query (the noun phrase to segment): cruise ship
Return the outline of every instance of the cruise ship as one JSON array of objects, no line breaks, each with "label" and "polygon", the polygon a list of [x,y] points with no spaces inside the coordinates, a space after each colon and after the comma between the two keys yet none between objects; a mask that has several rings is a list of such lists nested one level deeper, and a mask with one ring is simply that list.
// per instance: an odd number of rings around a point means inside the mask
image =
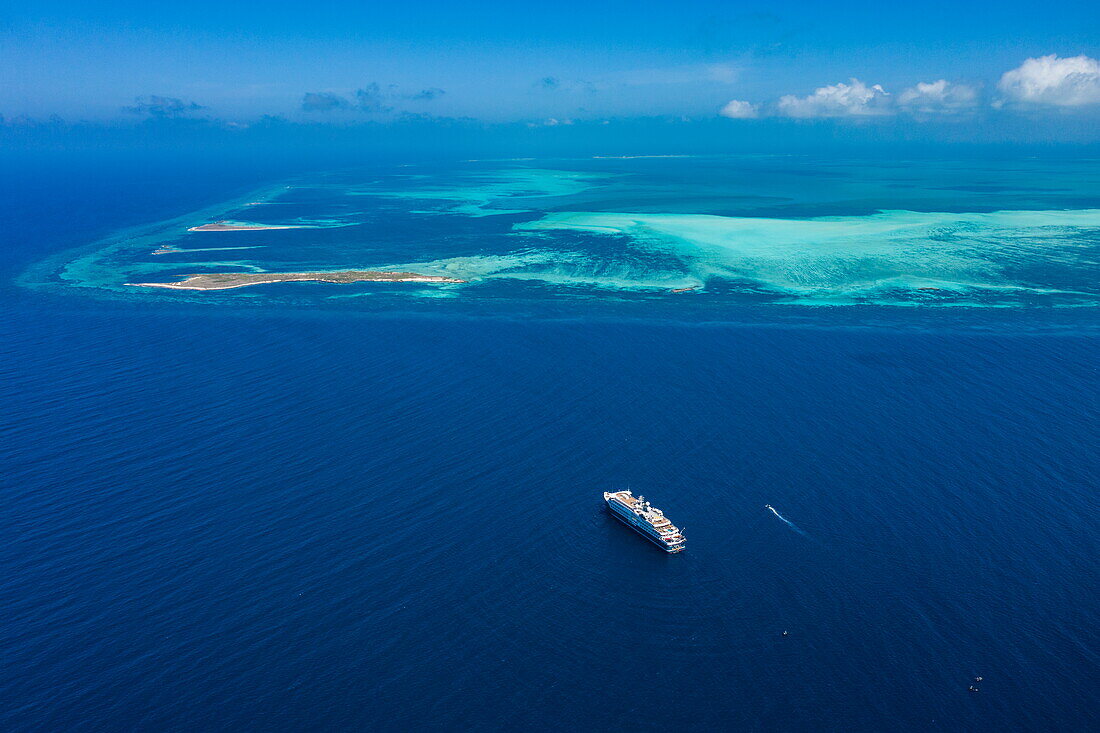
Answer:
[{"label": "cruise ship", "polygon": [[678,528],[667,519],[661,510],[653,508],[643,496],[634,497],[630,490],[605,492],[603,496],[612,514],[669,553],[678,553],[684,549],[685,539]]}]

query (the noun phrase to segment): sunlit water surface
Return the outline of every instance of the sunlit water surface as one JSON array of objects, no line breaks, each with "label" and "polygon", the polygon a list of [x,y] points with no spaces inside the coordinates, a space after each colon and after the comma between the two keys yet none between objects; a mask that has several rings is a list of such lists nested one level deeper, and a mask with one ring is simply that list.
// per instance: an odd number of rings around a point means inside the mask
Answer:
[{"label": "sunlit water surface", "polygon": [[[791,730],[1084,730],[1096,725],[1098,540],[1097,180],[1092,166],[1031,160],[868,163],[775,158],[504,162],[303,174],[291,180],[194,181],[174,213],[162,190],[134,191],[124,177],[91,191],[71,177],[23,193],[0,288],[0,459],[3,467],[0,714],[5,729],[376,729]],[[285,283],[215,293],[127,287],[205,271],[290,271],[357,268],[409,269],[462,276],[466,285]],[[685,530],[687,552],[668,557],[606,515],[600,493],[614,486],[642,492]],[[188,232],[187,228],[220,219],[302,227],[252,232]]]}]

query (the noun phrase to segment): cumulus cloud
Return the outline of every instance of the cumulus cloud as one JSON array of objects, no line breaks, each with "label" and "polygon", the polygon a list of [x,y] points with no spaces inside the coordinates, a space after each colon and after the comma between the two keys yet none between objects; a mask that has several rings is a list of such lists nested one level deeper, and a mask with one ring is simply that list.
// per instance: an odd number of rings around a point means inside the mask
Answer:
[{"label": "cumulus cloud", "polygon": [[720,115],[732,119],[748,119],[758,117],[758,110],[757,106],[749,102],[741,100],[730,100],[719,112]]},{"label": "cumulus cloud", "polygon": [[372,82],[364,87],[357,90],[354,95],[357,109],[367,112],[380,113],[392,112],[393,108],[384,102],[388,95],[384,93],[377,83]]},{"label": "cumulus cloud", "polygon": [[849,84],[842,83],[818,88],[810,95],[803,97],[787,95],[780,98],[777,105],[778,112],[785,116],[799,118],[861,116],[889,114],[889,94],[879,85],[868,86],[854,77]]},{"label": "cumulus cloud", "polygon": [[328,92],[307,92],[303,97],[301,105],[302,110],[308,112],[324,112],[350,108],[351,104],[347,99],[340,95]]},{"label": "cumulus cloud", "polygon": [[1084,55],[1064,58],[1052,54],[1045,56],[1027,59],[1018,67],[1003,74],[997,86],[1004,97],[997,104],[1011,103],[1073,107],[1100,103],[1100,61]]},{"label": "cumulus cloud", "polygon": [[426,88],[411,94],[402,93],[397,85],[389,85],[383,88],[376,82],[372,82],[346,96],[331,92],[308,92],[303,97],[301,107],[303,111],[310,112],[356,111],[374,114],[388,114],[396,111],[392,103],[406,100],[422,102],[434,100],[445,94],[445,90],[435,87]]},{"label": "cumulus cloud", "polygon": [[192,101],[186,101],[178,98],[153,95],[137,97],[133,106],[124,107],[123,110],[130,113],[158,118],[170,118],[182,116],[206,108]]},{"label": "cumulus cloud", "polygon": [[916,114],[955,114],[970,110],[977,106],[979,99],[978,90],[966,84],[954,83],[941,79],[933,82],[923,82],[905,90],[896,98],[899,107]]}]

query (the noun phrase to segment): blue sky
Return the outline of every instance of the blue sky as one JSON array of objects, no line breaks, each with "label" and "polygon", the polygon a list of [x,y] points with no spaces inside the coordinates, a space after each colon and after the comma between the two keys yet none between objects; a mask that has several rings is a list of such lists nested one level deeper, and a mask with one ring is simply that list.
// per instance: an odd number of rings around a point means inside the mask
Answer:
[{"label": "blue sky", "polygon": [[155,117],[212,119],[245,126],[268,114],[295,121],[344,124],[360,120],[387,121],[417,115],[548,126],[654,117],[702,120],[724,118],[733,126],[774,118],[847,120],[857,125],[904,117],[925,125],[981,119],[988,125],[1014,114],[1040,126],[1100,118],[1100,3],[1092,2],[855,2],[643,2],[467,3],[414,0],[388,3],[218,2],[159,3],[103,0],[97,3],[41,0],[0,12],[0,113],[7,121],[50,116],[107,123]]}]

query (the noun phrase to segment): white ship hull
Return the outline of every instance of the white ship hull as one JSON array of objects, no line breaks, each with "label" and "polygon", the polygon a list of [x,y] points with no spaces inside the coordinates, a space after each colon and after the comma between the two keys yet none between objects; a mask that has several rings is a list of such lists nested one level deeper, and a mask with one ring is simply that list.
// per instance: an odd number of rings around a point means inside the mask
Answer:
[{"label": "white ship hull", "polygon": [[639,498],[635,498],[628,490],[617,492],[605,492],[604,497],[611,514],[650,541],[668,553],[678,553],[684,549],[685,540],[677,528],[664,518],[663,513],[653,509]]}]

